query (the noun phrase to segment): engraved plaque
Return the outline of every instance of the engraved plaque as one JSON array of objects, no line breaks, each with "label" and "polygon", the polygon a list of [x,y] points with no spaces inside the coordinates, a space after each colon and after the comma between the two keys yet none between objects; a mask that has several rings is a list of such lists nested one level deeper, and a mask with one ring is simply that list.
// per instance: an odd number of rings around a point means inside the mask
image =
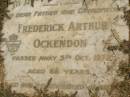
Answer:
[{"label": "engraved plaque", "polygon": [[[12,0],[14,3],[7,8],[10,10],[9,16],[10,14],[11,20],[5,20],[3,31],[5,40],[2,45],[3,45],[4,54],[3,55],[5,59],[4,63],[5,65],[5,80],[7,83],[12,85],[12,89],[20,93],[25,93],[33,95],[34,91],[33,86],[44,87],[49,78],[54,79],[49,87],[51,91],[58,89],[62,90],[69,93],[76,91],[78,91],[77,97],[92,97],[90,91],[91,88],[97,90],[97,97],[110,97],[107,91],[114,80],[119,81],[123,80],[123,78],[119,77],[116,72],[118,69],[120,61],[128,61],[128,56],[121,51],[118,47],[123,40],[128,40],[128,27],[124,18],[124,11],[128,5],[128,0]],[[114,50],[110,47],[114,47],[115,46]]]}]

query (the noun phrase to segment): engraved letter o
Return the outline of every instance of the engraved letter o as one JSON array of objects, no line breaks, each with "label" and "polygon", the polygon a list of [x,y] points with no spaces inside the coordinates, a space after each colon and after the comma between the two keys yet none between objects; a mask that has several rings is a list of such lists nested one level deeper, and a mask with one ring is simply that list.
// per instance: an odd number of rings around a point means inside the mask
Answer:
[{"label": "engraved letter o", "polygon": [[35,48],[39,48],[40,46],[40,41],[41,40],[37,39],[33,42],[35,43],[33,44]]}]

